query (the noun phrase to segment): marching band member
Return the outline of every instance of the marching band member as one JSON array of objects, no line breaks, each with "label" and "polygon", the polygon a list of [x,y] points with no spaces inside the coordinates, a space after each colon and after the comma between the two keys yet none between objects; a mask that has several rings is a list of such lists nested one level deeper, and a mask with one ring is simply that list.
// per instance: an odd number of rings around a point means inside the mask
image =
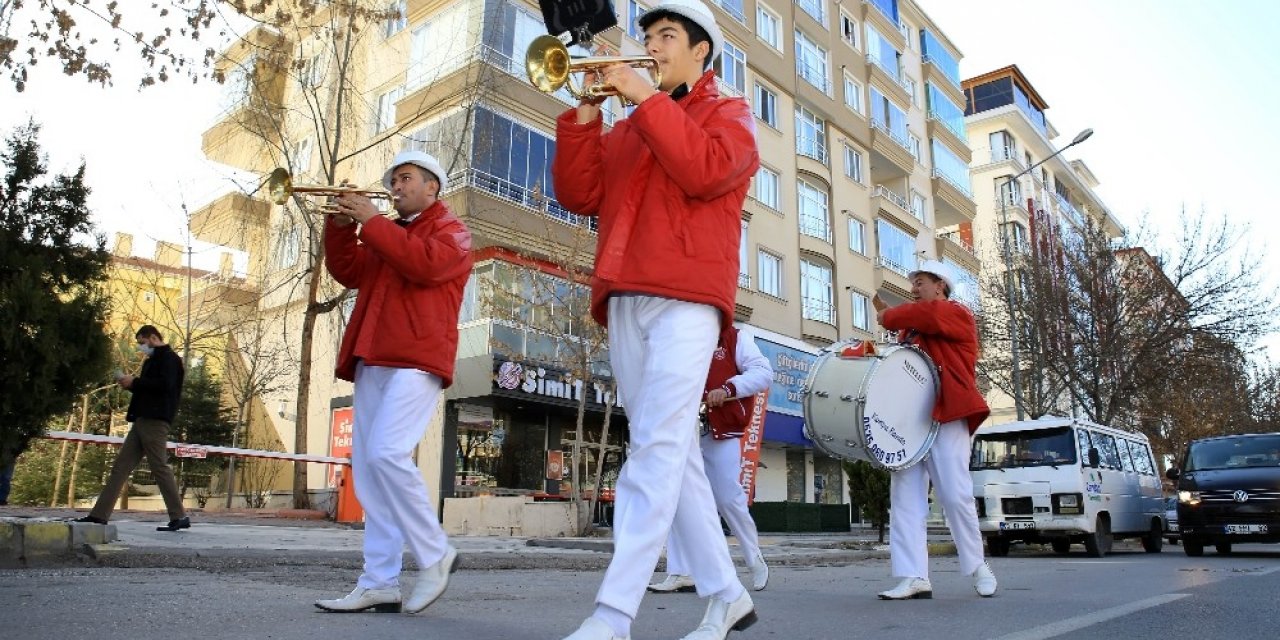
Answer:
[{"label": "marching band member", "polygon": [[[720,341],[713,355],[704,393],[707,425],[700,442],[702,457],[717,509],[738,541],[744,560],[752,575],[752,588],[757,591],[765,590],[769,576],[769,569],[760,550],[756,525],[749,511],[747,494],[740,481],[742,466],[742,438],[750,421],[754,395],[768,389],[774,375],[768,358],[761,353],[752,335],[734,327],[722,332]],[[663,581],[649,585],[648,590],[658,593],[694,590],[695,581],[689,575],[689,564],[673,529],[667,543],[667,576]]]},{"label": "marching band member", "polygon": [[878,295],[873,298],[879,324],[887,329],[899,331],[902,339],[916,343],[937,366],[941,389],[932,416],[941,426],[927,458],[911,468],[891,474],[891,521],[890,544],[893,576],[903,578],[897,587],[878,594],[880,599],[895,600],[933,597],[929,576],[925,518],[928,511],[928,492],[930,479],[944,510],[958,553],[962,575],[973,576],[975,589],[980,596],[991,597],[997,589],[997,580],[985,562],[968,467],[971,435],[990,413],[976,383],[976,363],[979,350],[976,323],[970,309],[950,299],[957,281],[950,267],[935,260],[928,260],[909,276],[915,301],[890,308]]},{"label": "marching band member", "polygon": [[[442,390],[452,383],[458,337],[457,323],[463,292],[472,265],[470,232],[439,197],[447,176],[436,158],[418,151],[406,151],[395,157],[382,182],[392,193],[399,220],[382,217],[367,196],[348,194],[336,199],[339,214],[328,216],[324,232],[327,268],[337,282],[359,293],[342,341],[336,369],[337,378],[355,382],[352,466],[356,493],[365,513],[364,570],[352,592],[343,598],[317,601],[316,606],[327,611],[350,612],[366,610],[420,612],[442,595],[459,559],[436,518],[422,475],[411,457],[414,447],[421,441]],[[406,542],[421,569],[413,592],[402,604],[398,580]]]},{"label": "marching band member", "polygon": [[567,640],[626,640],[669,530],[674,527],[688,555],[699,595],[710,600],[703,620],[684,640],[717,640],[756,621],[754,602],[737,578],[717,517],[694,428],[705,375],[721,329],[731,325],[735,308],[741,208],[759,161],[751,110],[745,99],[720,97],[711,63],[723,51],[723,37],[709,8],[699,0],[665,0],[639,17],[647,53],[657,60],[662,80],[658,88],[628,65],[603,68],[600,79],[637,106],[632,114],[604,134],[599,100],[587,100],[559,117],[553,173],[557,198],[572,212],[599,217],[599,235],[593,280],[592,315],[608,329],[611,363],[630,417],[630,455],[616,484],[615,552],[596,597],[596,610]]}]

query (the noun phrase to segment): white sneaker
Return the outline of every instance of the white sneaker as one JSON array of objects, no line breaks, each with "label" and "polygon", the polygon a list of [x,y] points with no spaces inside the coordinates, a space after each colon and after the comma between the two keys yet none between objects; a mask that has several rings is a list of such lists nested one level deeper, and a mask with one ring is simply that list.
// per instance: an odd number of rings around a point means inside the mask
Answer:
[{"label": "white sneaker", "polygon": [[743,591],[742,595],[730,604],[717,597],[711,597],[707,610],[699,626],[691,633],[685,636],[681,640],[724,640],[731,630],[742,631],[754,624],[758,619],[752,600],[747,592]]},{"label": "white sneaker", "polygon": [[752,578],[752,588],[756,591],[761,591],[766,588],[769,578],[769,568],[764,559],[762,554],[757,554],[756,558],[749,566]]},{"label": "white sneaker", "polygon": [[351,613],[365,611],[371,608],[380,613],[395,613],[401,611],[401,594],[399,588],[369,589],[357,586],[353,591],[343,598],[316,601],[315,606],[325,611]]},{"label": "white sneaker", "polygon": [[988,564],[985,563],[973,573],[975,579],[974,584],[975,589],[978,594],[983,597],[992,597],[996,592],[998,584],[996,579]]},{"label": "white sneaker", "polygon": [[417,582],[409,599],[404,602],[403,611],[411,614],[421,612],[441,596],[447,587],[451,574],[456,571],[459,563],[457,551],[450,545],[441,560],[424,570],[419,571]]},{"label": "white sneaker", "polygon": [[932,599],[932,590],[930,581],[922,578],[907,577],[902,580],[896,588],[878,593],[879,598],[885,600]]},{"label": "white sneaker", "polygon": [[579,629],[562,640],[630,640],[630,636],[616,636],[608,624],[593,616],[586,619],[582,624]]},{"label": "white sneaker", "polygon": [[691,577],[685,575],[669,574],[663,581],[651,584],[647,588],[650,592],[659,593],[692,592],[696,590],[696,586]]}]

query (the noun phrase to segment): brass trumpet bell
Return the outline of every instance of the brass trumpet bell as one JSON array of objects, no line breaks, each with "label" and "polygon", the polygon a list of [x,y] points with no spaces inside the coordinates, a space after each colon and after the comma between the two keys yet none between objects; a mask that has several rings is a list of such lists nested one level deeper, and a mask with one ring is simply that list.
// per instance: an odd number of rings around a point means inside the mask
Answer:
[{"label": "brass trumpet bell", "polygon": [[572,77],[573,73],[599,72],[605,67],[621,64],[648,70],[655,88],[659,88],[661,77],[656,60],[649,56],[571,57],[567,48],[558,38],[550,35],[542,35],[535,38],[526,51],[525,67],[531,84],[543,93],[554,93],[564,86],[576,98],[596,98],[619,95],[615,88],[605,83],[598,83],[584,87]]},{"label": "brass trumpet bell", "polygon": [[[323,197],[340,197],[344,195],[359,195],[372,199],[385,199],[389,201],[395,200],[391,193],[381,190],[367,190],[344,186],[322,186],[308,185],[302,186],[294,185],[291,174],[284,168],[276,168],[270,175],[267,182],[268,195],[274,204],[283,205],[295,194],[304,194]],[[336,208],[330,205],[323,205],[318,210],[325,214],[337,213]]]}]

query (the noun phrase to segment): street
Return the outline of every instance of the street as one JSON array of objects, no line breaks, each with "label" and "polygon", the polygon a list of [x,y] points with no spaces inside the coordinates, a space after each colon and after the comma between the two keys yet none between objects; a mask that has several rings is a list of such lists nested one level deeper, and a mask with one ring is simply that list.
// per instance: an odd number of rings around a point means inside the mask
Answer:
[{"label": "street", "polygon": [[[1033,547],[990,562],[1000,581],[1000,591],[992,600],[976,597],[969,578],[958,575],[953,555],[932,559],[934,600],[879,602],[874,594],[893,585],[886,559],[830,562],[815,556],[813,566],[775,566],[768,590],[754,594],[761,622],[732,638],[822,639],[827,638],[1029,640],[1043,638],[1236,638],[1275,637],[1274,608],[1280,584],[1280,546],[1239,545],[1235,554],[1188,558],[1174,545],[1155,555],[1142,553],[1135,545],[1117,543],[1115,553],[1103,559],[1090,559],[1079,551],[1064,557]],[[283,551],[277,560],[222,558],[200,569],[91,567],[32,569],[0,572],[0,637],[36,640],[87,637],[110,639],[167,639],[172,638],[313,640],[317,638],[558,639],[571,632],[592,609],[591,601],[602,574],[596,570],[459,570],[444,597],[423,614],[327,614],[312,608],[315,598],[338,596],[351,588],[359,569],[295,557]],[[696,627],[704,606],[693,594],[647,595],[632,632],[635,640],[678,638]]]}]

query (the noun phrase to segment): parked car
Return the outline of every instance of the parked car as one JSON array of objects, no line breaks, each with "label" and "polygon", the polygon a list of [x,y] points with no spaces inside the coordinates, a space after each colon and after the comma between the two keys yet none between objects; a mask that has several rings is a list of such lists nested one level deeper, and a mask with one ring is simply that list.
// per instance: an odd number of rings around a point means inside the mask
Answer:
[{"label": "parked car", "polygon": [[1191,441],[1183,457],[1181,468],[1171,468],[1166,475],[1175,481],[1178,491],[1177,513],[1184,550],[1187,556],[1202,556],[1206,545],[1213,544],[1220,555],[1230,553],[1234,543],[1280,543],[1280,433],[1230,435]]},{"label": "parked car", "polygon": [[1166,497],[1165,504],[1165,539],[1171,544],[1178,544],[1180,537],[1179,525],[1177,515],[1177,495]]}]

